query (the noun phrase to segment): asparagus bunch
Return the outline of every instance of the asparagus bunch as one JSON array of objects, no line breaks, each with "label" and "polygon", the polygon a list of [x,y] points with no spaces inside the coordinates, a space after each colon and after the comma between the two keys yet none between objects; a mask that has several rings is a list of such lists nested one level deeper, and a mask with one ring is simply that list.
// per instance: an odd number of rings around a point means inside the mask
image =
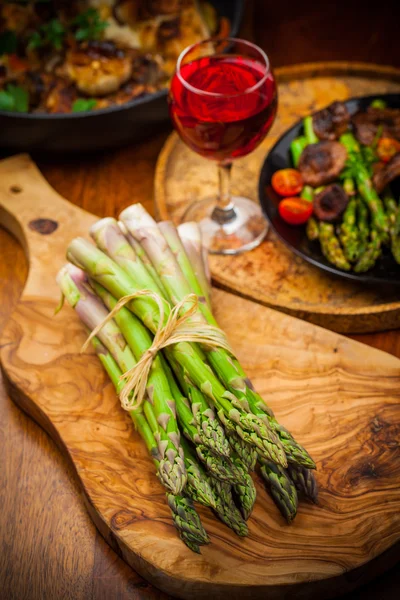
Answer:
[{"label": "asparagus bunch", "polygon": [[[398,204],[387,189],[382,200],[374,189],[372,181],[372,165],[377,159],[376,148],[377,138],[371,146],[361,146],[350,131],[341,135],[340,140],[347,152],[346,166],[340,176],[344,190],[350,199],[342,218],[341,224],[336,227],[330,223],[319,222],[313,217],[308,220],[306,227],[307,238],[311,241],[319,240],[322,252],[328,261],[344,271],[352,270],[357,273],[363,273],[372,268],[380,256],[385,245],[389,247],[395,260],[400,264],[400,214]],[[318,139],[313,129],[313,118],[309,116],[303,119],[303,134],[292,141],[290,148],[294,167],[297,167],[303,150],[307,145],[317,143]],[[306,185],[300,196],[311,201],[314,193],[318,193],[319,189],[311,190]]]},{"label": "asparagus bunch", "polygon": [[[287,518],[294,518],[297,506],[296,486],[314,490],[311,470],[316,467],[308,453],[278,421],[254,388],[237,359],[227,350],[212,345],[180,340],[153,355],[143,403],[129,413],[144,440],[156,466],[158,477],[167,490],[167,500],[181,538],[195,551],[209,541],[192,502],[198,502],[206,506],[239,535],[247,535],[247,523],[256,499],[256,490],[250,473],[259,460],[263,476],[270,482],[267,488]],[[123,211],[120,223],[113,219],[102,219],[93,226],[90,232],[97,246],[81,238],[73,240],[67,250],[68,265],[61,270],[57,280],[63,293],[89,330],[100,327],[92,341],[99,357],[119,393],[125,373],[131,370],[152,347],[154,334],[165,325],[173,307],[180,303],[182,315],[193,306],[186,299],[190,293],[198,297],[197,309],[190,319],[192,327],[217,326],[210,304],[210,281],[198,228],[195,224],[180,226],[179,231],[169,222],[158,224],[138,204]],[[105,320],[122,297],[148,291],[131,299],[104,324]]]}]

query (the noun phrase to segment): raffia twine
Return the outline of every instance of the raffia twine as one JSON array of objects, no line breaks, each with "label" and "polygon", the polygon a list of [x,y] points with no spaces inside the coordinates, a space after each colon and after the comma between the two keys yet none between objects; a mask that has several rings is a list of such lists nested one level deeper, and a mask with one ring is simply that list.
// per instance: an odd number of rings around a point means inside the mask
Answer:
[{"label": "raffia twine", "polygon": [[[198,298],[196,294],[188,294],[177,304],[172,309],[168,302],[157,294],[149,290],[141,290],[141,291],[122,297],[107,316],[91,333],[82,348],[81,353],[85,350],[90,342],[109,321],[117,314],[119,310],[132,300],[142,297],[152,298],[157,304],[159,309],[159,325],[155,334],[151,347],[145,351],[140,359],[134,367],[122,374],[121,379],[126,381],[119,395],[122,407],[128,411],[134,410],[140,407],[144,399],[148,380],[153,360],[159,351],[171,345],[183,342],[193,342],[207,345],[213,347],[220,347],[232,353],[225,334],[221,329],[195,318],[198,308]],[[170,312],[164,327],[163,325],[165,314],[165,304]],[[182,315],[178,314],[188,305],[192,304]]]}]

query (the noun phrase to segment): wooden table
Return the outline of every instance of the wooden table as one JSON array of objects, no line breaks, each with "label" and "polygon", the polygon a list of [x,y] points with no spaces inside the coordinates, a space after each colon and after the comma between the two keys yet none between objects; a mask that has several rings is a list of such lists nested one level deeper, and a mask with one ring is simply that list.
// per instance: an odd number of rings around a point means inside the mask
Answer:
[{"label": "wooden table", "polygon": [[[16,408],[0,383],[0,491],[1,503],[0,526],[0,596],[5,600],[126,600],[166,600],[166,596],[145,582],[124,563],[105,543],[87,515],[72,468],[63,458],[52,441],[33,421]],[[268,49],[273,64],[280,65],[303,61],[352,59],[377,62],[400,66],[400,55],[395,49],[397,30],[390,4],[395,8],[396,2],[388,2],[381,14],[371,13],[361,1],[346,1],[346,20],[341,19],[337,3],[323,7],[316,13],[315,3],[309,2],[282,4],[258,0],[248,5],[242,34],[248,36],[251,29],[255,30],[255,40]],[[48,180],[61,194],[80,206],[100,216],[117,215],[121,209],[135,201],[140,201],[152,212],[153,175],[158,154],[168,134],[167,130],[147,142],[111,153],[84,158],[42,159],[35,157]],[[27,275],[27,266],[22,250],[10,235],[0,229],[0,329],[16,303]],[[400,571],[395,569],[351,596],[351,600],[390,600],[398,597],[400,589]],[[359,340],[400,357],[400,332],[353,336]],[[350,26],[357,21],[358,25],[355,29]]]}]

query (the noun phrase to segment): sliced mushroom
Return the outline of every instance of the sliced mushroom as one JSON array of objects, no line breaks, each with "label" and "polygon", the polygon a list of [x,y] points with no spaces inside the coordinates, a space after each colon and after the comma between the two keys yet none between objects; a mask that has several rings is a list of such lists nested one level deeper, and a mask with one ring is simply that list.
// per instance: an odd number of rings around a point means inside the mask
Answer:
[{"label": "sliced mushroom", "polygon": [[324,140],[333,140],[338,139],[341,135],[347,131],[350,121],[350,115],[344,103],[338,101],[333,103],[328,107],[313,114],[313,127],[315,132],[319,139]]},{"label": "sliced mushroom", "polygon": [[355,134],[359,142],[365,145],[371,145],[374,141],[380,129],[382,129],[382,135],[392,137],[400,141],[400,109],[382,109],[368,108],[368,110],[356,113],[352,119],[355,130]]},{"label": "sliced mushroom", "polygon": [[398,153],[383,167],[376,170],[373,176],[373,183],[376,190],[379,195],[385,188],[388,185],[395,179],[400,176],[400,153]]},{"label": "sliced mushroom", "polygon": [[313,203],[314,213],[319,220],[332,223],[337,221],[345,210],[348,203],[349,199],[343,188],[338,184],[333,184],[328,186],[314,197]]},{"label": "sliced mushroom", "polygon": [[347,157],[347,152],[343,145],[335,141],[323,141],[316,144],[311,144],[304,149],[301,155],[298,167],[302,175],[304,184],[316,187],[329,183],[336,179],[344,167]]},{"label": "sliced mushroom", "polygon": [[76,85],[81,92],[89,96],[103,96],[117,91],[132,75],[132,62],[130,54],[121,49],[119,49],[111,42],[106,42],[93,42],[82,46],[76,50],[72,50],[67,53],[66,70],[69,77]]}]

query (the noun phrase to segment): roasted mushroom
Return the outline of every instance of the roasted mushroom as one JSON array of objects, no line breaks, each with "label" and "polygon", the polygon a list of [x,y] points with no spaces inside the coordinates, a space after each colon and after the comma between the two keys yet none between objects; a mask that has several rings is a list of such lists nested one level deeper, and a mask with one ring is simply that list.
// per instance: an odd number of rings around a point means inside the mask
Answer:
[{"label": "roasted mushroom", "polygon": [[400,176],[400,153],[398,153],[383,167],[376,170],[373,176],[373,183],[376,190],[379,195],[385,188],[388,185],[395,179]]},{"label": "roasted mushroom", "polygon": [[318,194],[315,197],[313,201],[314,214],[319,220],[332,223],[338,221],[345,209],[349,201],[348,197],[341,186],[338,184],[333,184],[328,186]]},{"label": "roasted mushroom", "polygon": [[316,187],[332,182],[340,173],[344,167],[347,157],[347,153],[343,145],[335,141],[323,141],[316,144],[312,144],[306,147],[303,151],[300,158],[298,167],[302,175],[304,184]]},{"label": "roasted mushroom", "polygon": [[320,140],[333,140],[338,139],[341,135],[347,131],[350,121],[350,115],[344,103],[338,101],[333,103],[328,107],[313,114],[313,129]]},{"label": "roasted mushroom", "polygon": [[155,86],[165,79],[165,75],[162,70],[159,63],[149,54],[145,55],[139,55],[134,58],[133,63],[133,73],[132,78],[133,82],[151,86]]},{"label": "roasted mushroom", "polygon": [[80,91],[89,96],[103,96],[114,92],[131,77],[132,71],[132,62],[130,54],[122,49],[118,49],[113,42],[90,42],[78,48],[67,53],[66,70],[69,77],[76,85]]},{"label": "roasted mushroom", "polygon": [[44,103],[45,111],[51,114],[58,113],[70,113],[74,102],[77,98],[77,93],[74,85],[62,79],[58,79],[54,83],[49,92]]},{"label": "roasted mushroom", "polygon": [[352,120],[355,130],[355,134],[359,142],[365,145],[371,145],[374,141],[380,129],[382,130],[382,135],[386,137],[392,137],[400,141],[400,109],[394,109],[388,108],[384,109],[368,108],[367,111],[360,111],[353,116]]}]

